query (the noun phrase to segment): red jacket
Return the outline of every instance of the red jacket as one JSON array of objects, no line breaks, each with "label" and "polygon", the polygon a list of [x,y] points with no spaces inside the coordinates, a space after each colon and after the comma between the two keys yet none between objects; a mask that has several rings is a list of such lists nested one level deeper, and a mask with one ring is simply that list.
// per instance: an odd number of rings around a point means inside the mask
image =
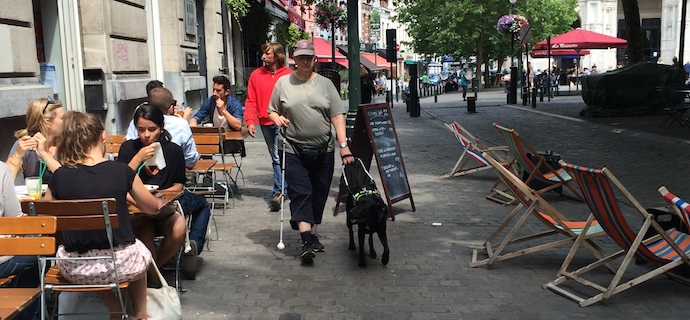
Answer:
[{"label": "red jacket", "polygon": [[277,81],[280,77],[293,73],[290,69],[285,66],[277,69],[275,73],[271,73],[267,67],[263,66],[252,72],[250,76],[247,91],[247,98],[245,102],[245,110],[244,117],[247,125],[257,124],[257,117],[259,125],[270,125],[274,124],[268,118],[268,106],[273,89]]}]

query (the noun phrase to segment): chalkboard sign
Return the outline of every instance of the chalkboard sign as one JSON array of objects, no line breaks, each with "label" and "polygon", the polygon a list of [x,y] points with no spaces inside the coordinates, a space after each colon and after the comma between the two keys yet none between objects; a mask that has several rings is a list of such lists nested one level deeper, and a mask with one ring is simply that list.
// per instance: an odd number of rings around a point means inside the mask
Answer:
[{"label": "chalkboard sign", "polygon": [[410,190],[393,120],[388,103],[361,105],[358,110],[353,131],[350,149],[354,155],[362,160],[368,171],[373,156],[375,156],[384,191],[388,205],[390,216],[394,220],[392,204],[408,198],[411,200],[412,211],[416,211]]}]

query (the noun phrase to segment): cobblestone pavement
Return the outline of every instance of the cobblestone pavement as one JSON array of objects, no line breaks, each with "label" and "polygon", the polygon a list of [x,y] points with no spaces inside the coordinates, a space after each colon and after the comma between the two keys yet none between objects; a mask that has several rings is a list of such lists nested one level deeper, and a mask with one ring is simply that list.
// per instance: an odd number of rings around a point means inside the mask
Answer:
[{"label": "cobblestone pavement", "polygon": [[[584,105],[579,97],[557,97],[550,102],[539,102],[537,108],[506,105],[503,91],[480,91],[476,114],[468,114],[460,94],[454,93],[422,99],[422,115],[411,119],[402,102],[394,103],[393,114],[416,209],[413,213],[408,199],[394,204],[396,220],[387,224],[392,258],[387,266],[382,266],[380,260],[368,258],[368,268],[358,268],[356,253],[347,249],[348,237],[344,214],[332,216],[340,167],[336,169],[324,223],[318,230],[327,252],[318,253],[313,265],[303,265],[298,257],[299,235],[288,227],[289,211],[285,212],[285,250],[276,250],[279,237],[280,214],[268,211],[271,177],[270,161],[262,138],[249,138],[246,143],[248,154],[242,163],[245,185],[240,184],[235,206],[224,215],[217,209],[214,215],[219,237],[200,255],[200,271],[195,281],[182,281],[186,292],[181,297],[185,319],[602,319],[676,319],[687,316],[688,287],[661,276],[586,309],[541,287],[553,279],[569,248],[561,247],[497,263],[490,267],[468,268],[472,246],[480,245],[512,209],[484,199],[495,177],[490,170],[450,179],[439,178],[451,169],[460,154],[458,142],[442,123],[457,121],[481,138],[499,145],[501,138],[491,125],[495,122],[515,129],[537,149],[556,151],[568,162],[595,167],[607,166],[645,207],[665,205],[656,190],[662,184],[682,197],[690,198],[686,183],[690,133],[688,128],[656,129],[665,117],[584,119],[577,114]],[[550,193],[544,197],[570,217],[586,219],[587,206]],[[574,261],[585,264],[591,257],[578,253]],[[524,230],[537,230],[540,224],[528,220]],[[633,272],[645,271],[649,267],[633,265]],[[599,241],[605,249],[613,249],[610,241]],[[380,255],[381,245],[374,241]]]}]

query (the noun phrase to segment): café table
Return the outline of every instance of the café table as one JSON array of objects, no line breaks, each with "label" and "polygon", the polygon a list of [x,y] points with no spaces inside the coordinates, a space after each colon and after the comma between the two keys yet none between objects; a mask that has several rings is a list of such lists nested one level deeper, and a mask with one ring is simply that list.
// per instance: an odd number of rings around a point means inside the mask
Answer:
[{"label": "caf\u00e9 table", "polygon": [[[171,202],[180,198],[184,191],[155,191],[151,194],[153,194],[157,202],[158,208],[159,210],[163,208]],[[129,204],[128,208],[129,208],[130,213],[134,214],[141,213],[141,210],[132,204]]]},{"label": "caf\u00e9 table", "polygon": [[[9,319],[14,317],[22,310],[26,307],[35,299],[40,295],[40,291],[34,288],[3,288],[0,291],[0,301],[2,301],[8,305],[14,306],[20,304],[19,308],[15,308],[0,306],[0,319]],[[31,297],[31,300],[26,298]]]}]

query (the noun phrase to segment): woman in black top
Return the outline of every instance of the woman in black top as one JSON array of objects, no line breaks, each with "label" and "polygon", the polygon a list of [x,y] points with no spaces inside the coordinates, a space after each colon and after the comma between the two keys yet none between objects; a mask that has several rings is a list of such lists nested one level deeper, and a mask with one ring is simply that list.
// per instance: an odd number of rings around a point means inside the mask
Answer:
[{"label": "woman in black top", "polygon": [[[146,272],[152,258],[149,251],[142,243],[136,239],[132,230],[127,201],[128,192],[145,215],[153,215],[157,210],[157,202],[141,181],[129,167],[120,163],[109,161],[104,157],[105,149],[104,143],[106,134],[100,119],[95,115],[69,111],[64,117],[61,133],[56,140],[56,158],[63,165],[56,170],[49,181],[44,200],[54,200],[116,198],[119,227],[113,230],[113,242],[117,259],[118,280],[130,282],[128,291],[131,297],[135,320],[146,318]],[[111,255],[105,229],[89,231],[63,231],[63,241],[56,254],[57,257],[83,257]],[[86,260],[61,260],[57,262],[60,274],[73,283],[88,284],[106,284],[115,281],[113,265],[105,260]],[[119,302],[112,292],[103,293],[104,300],[111,311],[119,310]]]},{"label": "woman in black top", "polygon": [[[160,109],[151,105],[146,104],[139,107],[134,113],[134,122],[139,138],[127,141],[122,144],[118,154],[118,162],[127,163],[130,168],[137,171],[138,175],[144,183],[158,186],[160,191],[182,191],[186,180],[184,154],[181,147],[171,142],[170,134],[164,129],[164,115]],[[157,264],[162,265],[175,255],[184,242],[187,229],[183,216],[179,212],[175,212],[159,219],[148,219],[141,217],[135,217],[133,221],[136,235],[151,251]],[[154,157],[158,149],[162,152],[165,162],[165,168],[147,166],[146,161]],[[157,251],[154,241],[156,233],[165,236]],[[153,276],[155,270],[151,269],[149,276]]]},{"label": "woman in black top", "polygon": [[370,74],[363,65],[360,65],[360,69],[361,91],[361,103],[366,104],[371,103],[372,97],[376,89]]}]

